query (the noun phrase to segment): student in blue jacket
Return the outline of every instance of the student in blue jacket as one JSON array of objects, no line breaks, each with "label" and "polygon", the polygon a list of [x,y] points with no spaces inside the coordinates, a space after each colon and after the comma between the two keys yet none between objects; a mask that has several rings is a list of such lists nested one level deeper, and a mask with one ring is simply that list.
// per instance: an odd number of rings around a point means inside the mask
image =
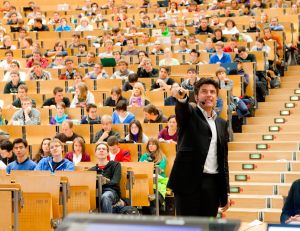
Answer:
[{"label": "student in blue jacket", "polygon": [[14,140],[12,145],[13,147],[13,152],[14,152],[16,156],[16,160],[7,165],[6,171],[9,175],[12,170],[34,170],[36,166],[36,163],[29,159],[27,149],[28,144],[27,141],[21,138],[18,138]]},{"label": "student in blue jacket", "polygon": [[43,158],[38,164],[35,169],[36,170],[41,170],[54,172],[57,171],[74,171],[74,164],[70,161],[66,159],[64,159],[63,154],[63,144],[59,139],[55,138],[53,138],[50,142],[49,144],[51,156]]}]

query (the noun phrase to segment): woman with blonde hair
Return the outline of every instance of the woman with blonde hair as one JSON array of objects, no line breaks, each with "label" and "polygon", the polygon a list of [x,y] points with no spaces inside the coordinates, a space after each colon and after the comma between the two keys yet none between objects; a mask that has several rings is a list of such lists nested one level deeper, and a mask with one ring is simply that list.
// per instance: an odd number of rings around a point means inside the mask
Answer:
[{"label": "woman with blonde hair", "polygon": [[89,91],[87,85],[83,82],[79,82],[75,87],[75,94],[70,106],[70,108],[80,107],[83,108],[87,105],[92,103],[95,104],[95,102],[94,95]]},{"label": "woman with blonde hair", "polygon": [[139,82],[136,82],[133,87],[132,95],[131,96],[129,100],[129,106],[140,107],[144,106],[150,103],[146,98],[145,95],[145,90],[143,84]]}]

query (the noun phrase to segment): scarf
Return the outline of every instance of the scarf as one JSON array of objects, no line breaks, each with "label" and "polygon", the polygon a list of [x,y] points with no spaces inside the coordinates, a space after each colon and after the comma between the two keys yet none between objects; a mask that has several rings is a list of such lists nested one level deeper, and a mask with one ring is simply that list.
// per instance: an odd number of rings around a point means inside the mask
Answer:
[{"label": "scarf", "polygon": [[55,117],[55,120],[57,124],[62,124],[66,119],[67,121],[68,115],[66,114],[64,114],[60,117],[59,118],[57,114]]},{"label": "scarf", "polygon": [[141,97],[136,97],[134,96],[130,98],[130,105],[137,102],[138,104],[138,106],[144,106],[144,103]]}]

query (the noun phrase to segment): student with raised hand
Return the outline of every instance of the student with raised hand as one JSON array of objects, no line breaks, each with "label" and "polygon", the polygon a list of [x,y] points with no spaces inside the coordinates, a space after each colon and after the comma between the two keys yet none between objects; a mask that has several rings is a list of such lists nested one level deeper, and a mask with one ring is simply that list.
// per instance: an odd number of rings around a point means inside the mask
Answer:
[{"label": "student with raised hand", "polygon": [[97,161],[97,165],[89,169],[91,171],[97,171],[97,174],[101,174],[105,182],[102,186],[102,194],[100,199],[101,201],[101,212],[106,213],[112,213],[113,205],[119,201],[121,195],[120,190],[121,168],[120,162],[111,161],[113,160],[108,160],[109,152],[109,147],[105,142],[101,142],[96,145],[95,154]]},{"label": "student with raised hand", "polygon": [[28,145],[27,141],[21,138],[18,138],[14,140],[12,145],[13,147],[13,152],[14,152],[16,156],[16,160],[7,165],[6,171],[9,175],[10,174],[12,170],[34,170],[36,166],[36,163],[29,159],[27,147]]},{"label": "student with raised hand", "polygon": [[51,156],[46,157],[41,160],[35,168],[34,170],[51,171],[51,172],[60,171],[74,171],[74,164],[70,161],[66,159],[64,159],[63,152],[63,143],[58,139],[57,138],[53,138],[50,142],[49,144]]}]

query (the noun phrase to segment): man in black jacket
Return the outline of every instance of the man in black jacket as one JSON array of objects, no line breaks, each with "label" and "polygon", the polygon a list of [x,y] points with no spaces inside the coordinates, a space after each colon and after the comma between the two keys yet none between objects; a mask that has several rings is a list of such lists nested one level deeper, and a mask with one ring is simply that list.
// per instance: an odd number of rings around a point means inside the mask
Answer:
[{"label": "man in black jacket", "polygon": [[101,212],[106,213],[112,213],[113,205],[119,201],[120,197],[120,188],[121,170],[121,166],[119,162],[112,161],[108,161],[107,156],[108,158],[109,152],[108,146],[105,142],[101,142],[97,144],[95,151],[95,155],[97,159],[97,165],[88,170],[93,171],[97,171],[97,174],[101,174],[104,179],[104,184],[102,185],[101,206]]},{"label": "man in black jacket", "polygon": [[193,106],[188,103],[187,91],[183,88],[179,88],[176,93],[177,103],[175,107],[176,117],[178,125],[178,134],[177,153],[171,173],[168,187],[174,190],[176,210],[177,215],[188,216],[216,216],[220,205],[225,212],[230,205],[228,197],[229,187],[228,158],[228,150],[227,146],[228,138],[227,122],[217,116],[216,112],[212,109],[215,107],[218,94],[218,82],[209,78],[202,78],[195,83],[194,92],[195,100],[198,106]]}]

